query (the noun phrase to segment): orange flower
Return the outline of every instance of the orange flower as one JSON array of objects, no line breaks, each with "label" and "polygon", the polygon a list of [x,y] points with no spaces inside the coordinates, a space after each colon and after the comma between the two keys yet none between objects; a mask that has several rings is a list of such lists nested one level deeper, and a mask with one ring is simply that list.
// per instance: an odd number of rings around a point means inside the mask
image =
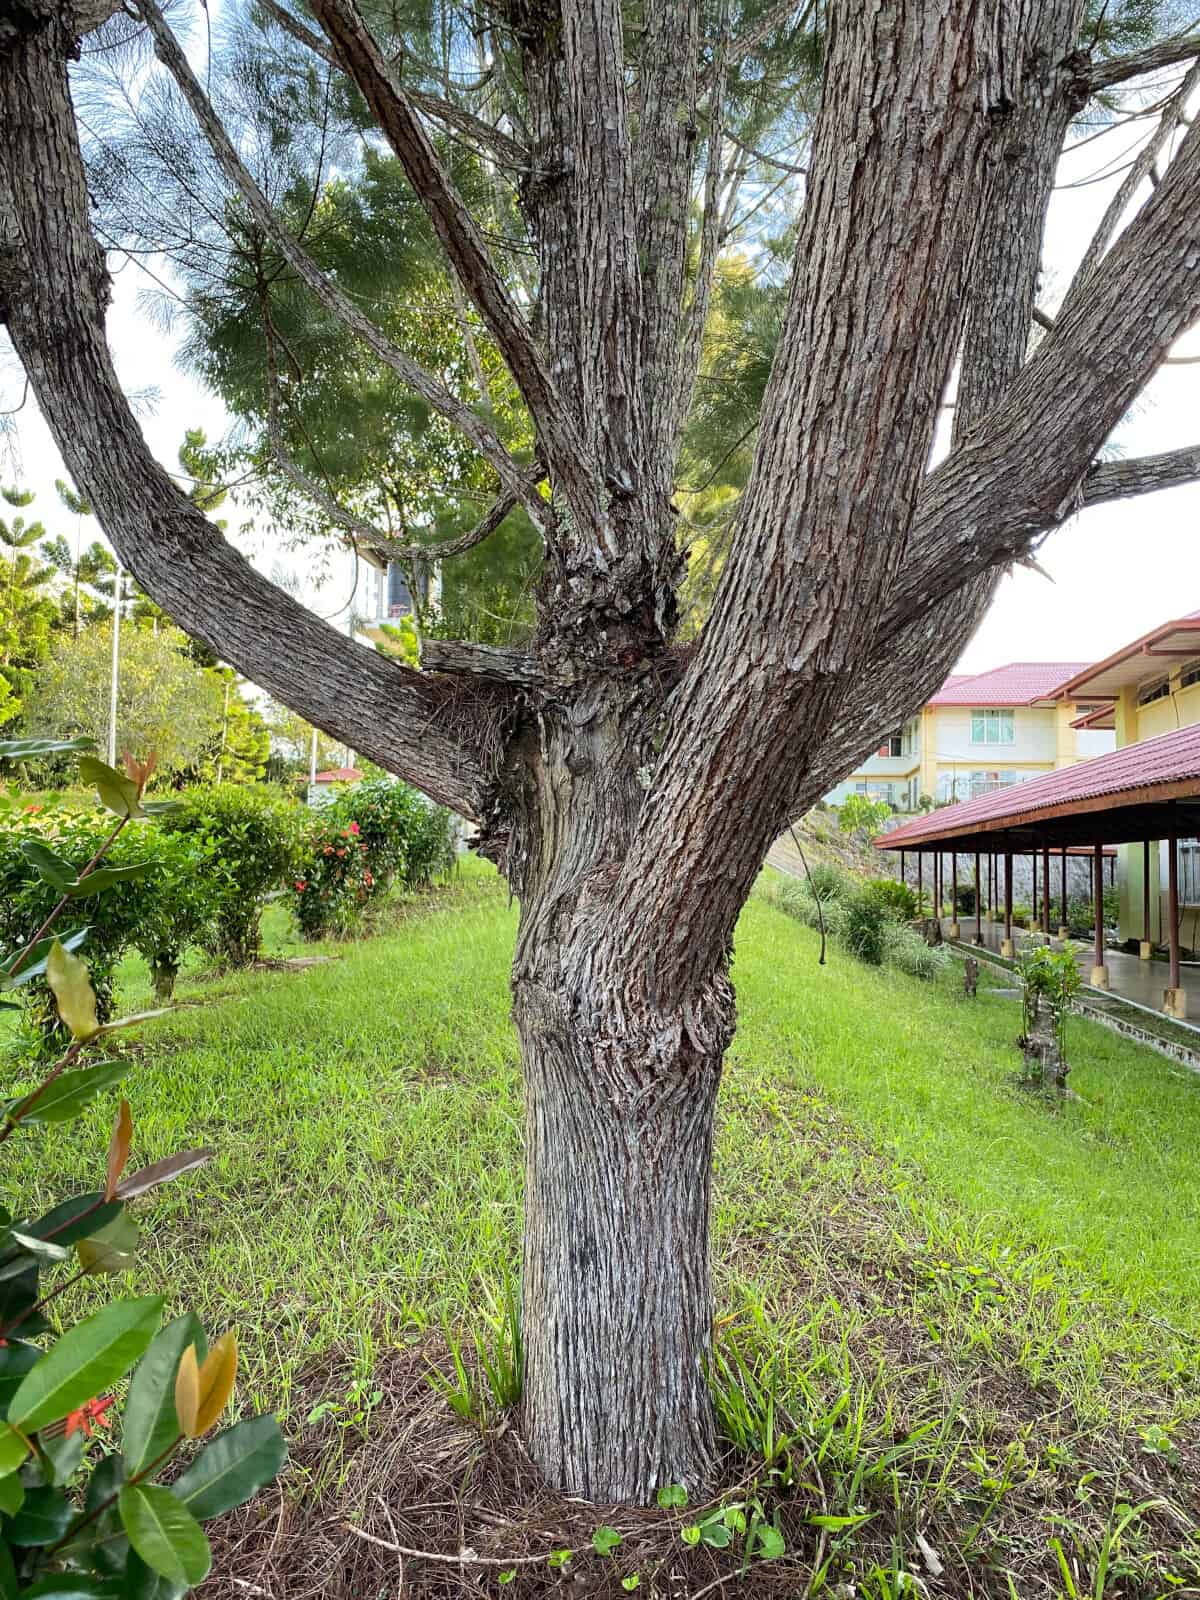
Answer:
[{"label": "orange flower", "polygon": [[77,1431],[82,1431],[85,1438],[93,1438],[94,1426],[107,1427],[111,1424],[106,1414],[115,1403],[114,1396],[105,1396],[88,1400],[83,1406],[70,1412],[65,1420],[64,1437],[69,1438]]}]

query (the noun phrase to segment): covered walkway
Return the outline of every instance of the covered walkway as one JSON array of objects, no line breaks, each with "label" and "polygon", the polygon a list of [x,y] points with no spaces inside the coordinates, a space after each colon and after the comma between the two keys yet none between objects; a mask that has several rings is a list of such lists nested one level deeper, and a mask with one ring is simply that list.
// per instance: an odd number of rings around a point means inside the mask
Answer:
[{"label": "covered walkway", "polygon": [[[1013,914],[1013,856],[1033,856],[1040,864],[1043,889],[1037,921],[1045,937],[1057,933],[1050,862],[1085,849],[1091,854],[1095,937],[1084,980],[1180,1020],[1200,1008],[1200,980],[1182,966],[1179,935],[1178,840],[1200,835],[1200,725],[1196,725],[1117,750],[1087,762],[917,818],[875,841],[878,848],[901,854],[915,853],[922,864],[931,857],[929,886],[940,909],[948,888],[970,884],[975,888],[975,915],[946,931],[982,943],[990,932],[1002,956],[1015,954]],[[1152,843],[1163,839],[1168,844],[1169,898],[1166,962],[1154,961],[1148,890],[1140,958],[1107,951],[1103,912],[1106,847],[1141,842],[1148,856]],[[999,923],[984,920],[984,902],[1001,909]],[[1003,883],[988,896],[989,863]],[[945,883],[942,860],[950,857],[950,883]]]}]

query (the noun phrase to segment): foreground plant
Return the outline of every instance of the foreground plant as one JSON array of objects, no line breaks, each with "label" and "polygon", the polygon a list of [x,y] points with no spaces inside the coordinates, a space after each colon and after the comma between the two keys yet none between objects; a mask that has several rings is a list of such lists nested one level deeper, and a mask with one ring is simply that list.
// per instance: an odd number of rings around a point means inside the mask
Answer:
[{"label": "foreground plant", "polygon": [[[210,1150],[187,1150],[127,1174],[134,1130],[129,1103],[121,1098],[103,1166],[103,1181],[93,1192],[70,1196],[42,1214],[0,1210],[0,1595],[84,1600],[102,1595],[154,1600],[181,1595],[207,1575],[212,1559],[201,1523],[243,1502],[278,1472],[286,1453],[276,1421],[266,1415],[239,1422],[208,1442],[169,1486],[162,1481],[181,1451],[212,1432],[232,1395],[237,1367],[236,1338],[228,1331],[209,1348],[204,1328],[190,1311],[162,1326],[163,1295],[113,1302],[59,1333],[46,1314],[66,1289],[91,1278],[121,1273],[134,1266],[139,1234],[127,1204],[208,1161]],[[80,872],[41,845],[28,851],[31,866],[61,889],[60,902],[0,972],[0,1007],[12,1009],[11,991],[44,975],[71,1043],[41,1080],[0,1106],[0,1145],[15,1136],[37,1136],[77,1117],[119,1082],[134,1064],[130,1058],[97,1059],[96,1049],[109,1035],[159,1013],[101,1022],[85,961],[56,936],[54,924],[72,901],[89,897],[136,871],[104,866],[105,853],[131,818],[149,814],[142,793],[154,763],[127,761],[124,775],[87,756],[79,764],[116,820],[106,843]],[[0,742],[0,760],[80,748],[78,742]],[[120,1451],[103,1447],[116,1413],[121,1419]],[[127,1396],[120,1408],[113,1390],[128,1378]],[[87,940],[84,927],[69,940],[76,949]]]}]

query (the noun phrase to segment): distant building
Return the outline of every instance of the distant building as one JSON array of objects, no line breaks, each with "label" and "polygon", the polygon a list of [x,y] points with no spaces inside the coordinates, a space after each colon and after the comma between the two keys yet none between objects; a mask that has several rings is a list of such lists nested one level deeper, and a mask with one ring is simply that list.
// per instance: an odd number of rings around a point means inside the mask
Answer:
[{"label": "distant building", "polygon": [[[1200,611],[1158,626],[1108,657],[1078,672],[1065,686],[1065,692],[1098,705],[1085,720],[1088,729],[1111,730],[1119,749],[1200,723]],[[1150,933],[1155,942],[1166,943],[1167,893],[1167,841],[1153,841],[1148,848],[1139,843],[1121,846],[1119,876],[1121,899],[1120,931],[1122,938],[1145,940],[1145,867],[1149,864]],[[1185,946],[1200,947],[1200,840],[1181,837],[1178,842],[1178,894],[1181,939]]]},{"label": "distant building", "polygon": [[936,805],[972,799],[1103,753],[1115,747],[1111,726],[1090,726],[1085,719],[1106,707],[1087,698],[1063,698],[1064,687],[1084,666],[1078,662],[1013,663],[981,674],[952,674],[921,712],[901,727],[826,798],[835,805],[853,793],[884,800],[903,813],[918,810],[924,798]]}]

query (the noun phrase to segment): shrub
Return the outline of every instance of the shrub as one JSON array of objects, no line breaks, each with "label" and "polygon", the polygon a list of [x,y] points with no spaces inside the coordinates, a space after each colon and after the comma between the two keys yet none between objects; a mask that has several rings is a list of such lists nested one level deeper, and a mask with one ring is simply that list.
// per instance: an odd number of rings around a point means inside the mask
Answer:
[{"label": "shrub", "polygon": [[[277,1474],[286,1454],[275,1419],[257,1416],[237,1423],[201,1449],[170,1487],[160,1480],[182,1448],[214,1429],[233,1392],[238,1350],[231,1330],[209,1347],[204,1328],[189,1310],[160,1329],[164,1295],[112,1301],[59,1333],[45,1314],[72,1282],[125,1272],[133,1265],[139,1237],[126,1203],[203,1164],[213,1152],[188,1149],[126,1176],[134,1129],[128,1101],[121,1098],[105,1159],[99,1150],[96,1192],[69,1197],[45,1211],[16,1194],[0,1222],[0,1429],[5,1443],[0,1468],[0,1587],[5,1595],[182,1595],[206,1578],[212,1555],[200,1523],[245,1501]],[[148,767],[128,761],[128,778],[92,760],[102,799],[119,821],[77,872],[60,849],[41,843],[25,853],[26,869],[58,894],[53,911],[0,963],[0,1008],[32,977],[45,977],[70,1040],[55,1067],[0,1108],[0,1144],[13,1136],[36,1138],[77,1116],[113,1089],[133,1062],[100,1045],[109,1032],[139,1019],[101,1025],[86,963],[57,937],[63,908],[137,885],[150,870],[145,862],[122,868],[111,860],[115,839],[146,813],[142,798]],[[116,1405],[115,1388],[128,1377],[119,1452],[95,1449]],[[0,758],[14,759],[48,741],[0,742]]]},{"label": "shrub", "polygon": [[295,913],[305,938],[348,937],[359,927],[370,903],[396,881],[411,889],[425,887],[455,863],[451,813],[431,805],[413,789],[385,777],[356,784],[334,803],[308,814],[303,860],[292,883]]},{"label": "shrub", "polygon": [[810,869],[804,885],[823,902],[838,899],[850,890],[851,885],[849,877],[834,866],[828,863],[816,862]]},{"label": "shrub", "polygon": [[839,938],[854,955],[868,964],[881,965],[884,958],[886,931],[891,918],[889,909],[867,888],[842,897]]},{"label": "shrub", "polygon": [[949,968],[952,958],[944,945],[932,946],[915,930],[898,922],[892,922],[885,930],[883,958],[885,962],[910,976],[932,982]]},{"label": "shrub", "polygon": [[335,805],[312,814],[304,844],[304,862],[291,886],[295,896],[294,911],[303,936],[314,939],[330,936],[346,937],[357,928],[377,882],[368,863],[368,845],[361,840],[358,823],[351,821],[342,826]]},{"label": "shrub", "polygon": [[204,947],[230,967],[251,965],[259,953],[262,908],[267,898],[293,878],[302,859],[304,809],[268,788],[223,784],[187,792],[165,826],[173,833],[184,834],[199,842],[215,865],[212,916],[203,931]]},{"label": "shrub", "polygon": [[190,948],[211,943],[211,932],[223,877],[216,841],[198,834],[168,833],[160,829],[153,845],[154,870],[146,882],[141,915],[135,919],[132,945],[147,961],[158,1004],[169,1004],[184,953]]},{"label": "shrub", "polygon": [[900,921],[910,921],[918,915],[917,895],[906,883],[892,879],[882,878],[871,880],[867,886],[868,891]]},{"label": "shrub", "polygon": [[[63,896],[53,880],[31,869],[31,857],[52,855],[75,876],[100,852],[112,831],[112,817],[97,807],[84,812],[48,811],[9,813],[0,826],[0,960],[7,959],[43,924]],[[113,882],[103,896],[71,899],[61,925],[64,939],[87,926],[90,971],[96,996],[98,1021],[106,1022],[113,1013],[116,967],[134,940],[146,887],[137,881],[122,879]],[[30,1043],[39,1042],[42,1048],[52,1049],[60,1032],[48,988],[40,980],[26,993],[24,1010]],[[126,870],[150,853],[139,826],[125,830],[131,836],[106,852]]]}]

